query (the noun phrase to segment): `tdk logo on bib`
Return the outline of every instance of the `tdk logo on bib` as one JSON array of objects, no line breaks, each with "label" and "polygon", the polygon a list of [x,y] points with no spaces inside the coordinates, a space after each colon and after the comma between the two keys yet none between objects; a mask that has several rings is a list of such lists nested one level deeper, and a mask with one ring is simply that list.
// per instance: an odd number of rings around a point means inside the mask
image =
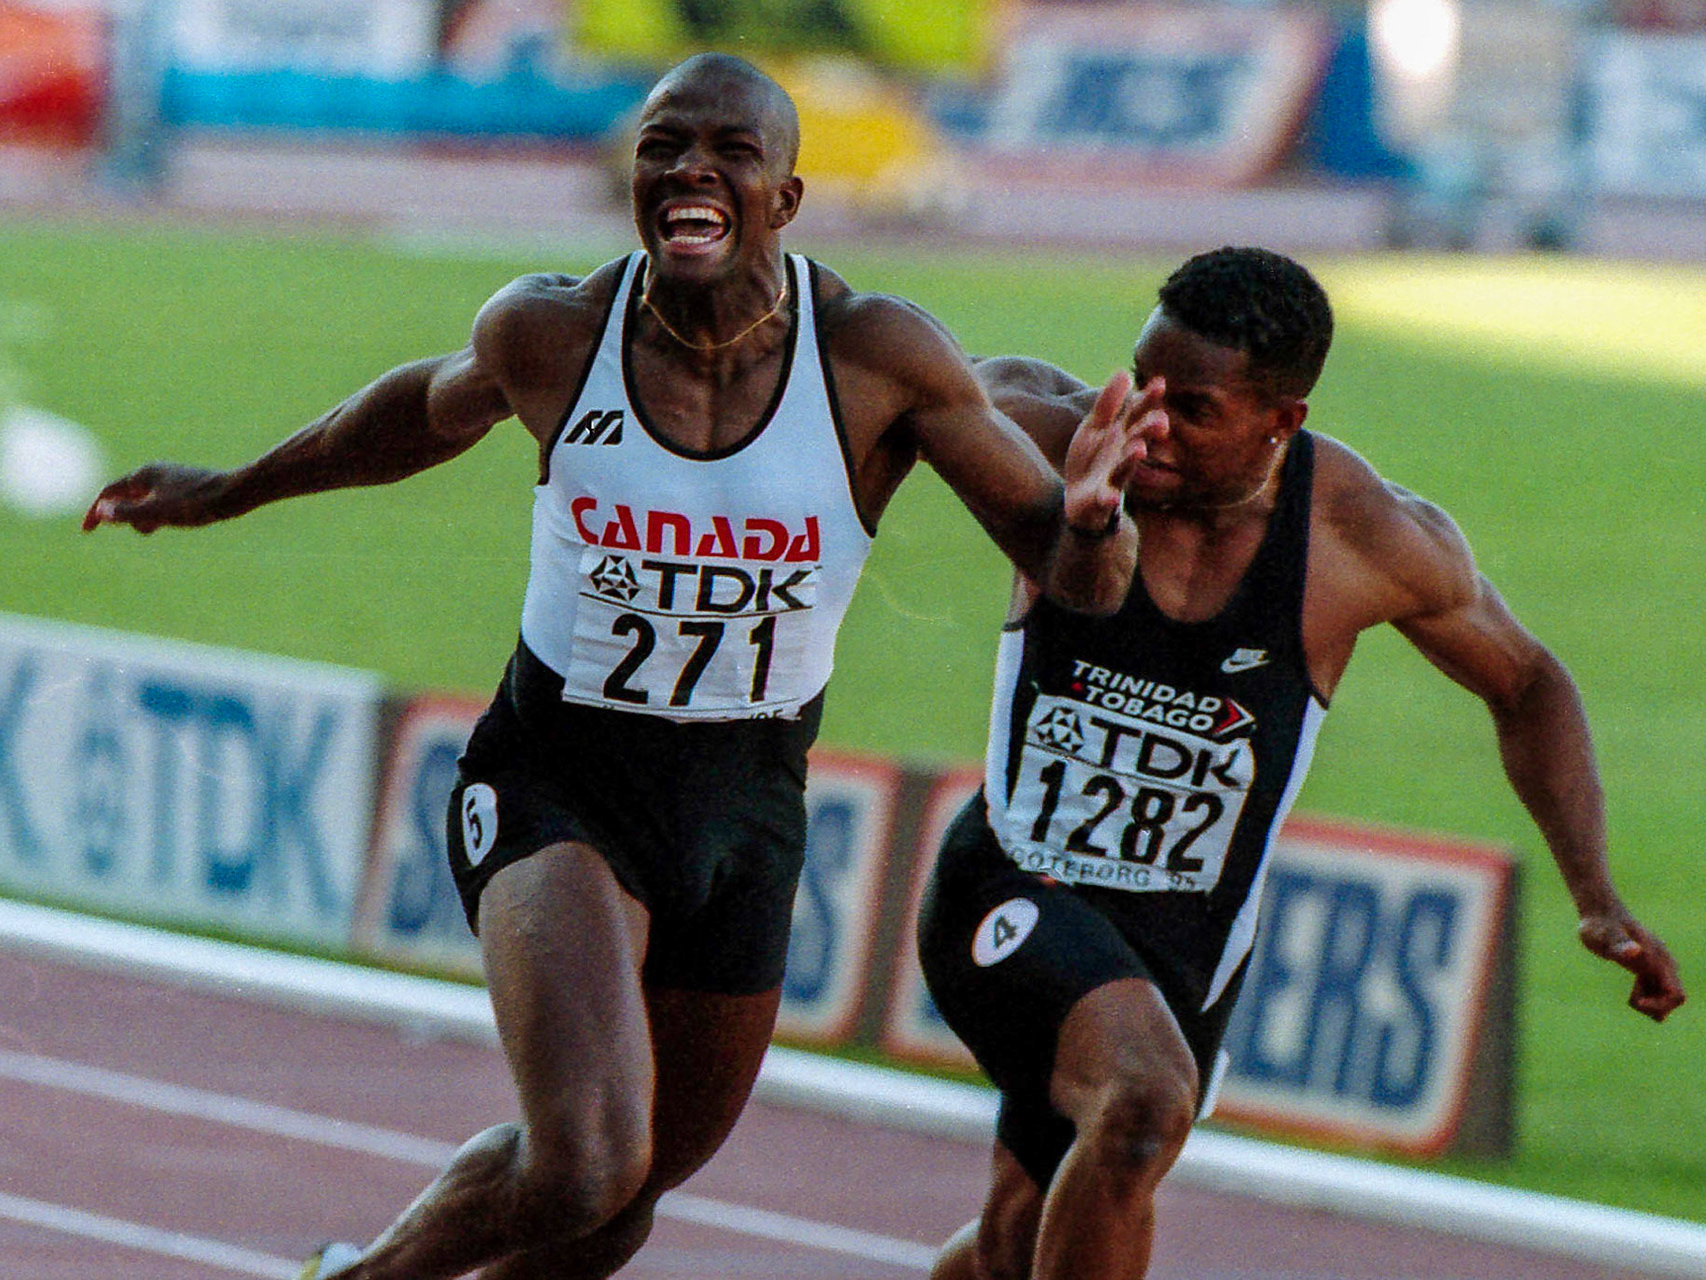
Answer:
[{"label": "tdk logo on bib", "polygon": [[972,958],[979,967],[989,967],[1005,959],[1021,946],[1033,930],[1040,916],[1040,909],[1034,901],[1026,898],[1014,898],[995,908],[981,922],[973,939]]}]

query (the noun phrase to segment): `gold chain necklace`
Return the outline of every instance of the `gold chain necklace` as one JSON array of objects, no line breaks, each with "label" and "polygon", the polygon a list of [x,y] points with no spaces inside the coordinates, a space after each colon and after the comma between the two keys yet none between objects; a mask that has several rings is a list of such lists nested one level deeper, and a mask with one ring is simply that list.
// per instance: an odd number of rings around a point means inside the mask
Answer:
[{"label": "gold chain necklace", "polygon": [[788,286],[785,278],[775,301],[768,311],[732,338],[720,342],[708,343],[693,342],[682,335],[666,320],[650,298],[650,280],[642,296],[642,304],[649,311],[668,334],[681,345],[700,352],[710,352],[720,350],[737,344],[779,313],[788,296]]}]

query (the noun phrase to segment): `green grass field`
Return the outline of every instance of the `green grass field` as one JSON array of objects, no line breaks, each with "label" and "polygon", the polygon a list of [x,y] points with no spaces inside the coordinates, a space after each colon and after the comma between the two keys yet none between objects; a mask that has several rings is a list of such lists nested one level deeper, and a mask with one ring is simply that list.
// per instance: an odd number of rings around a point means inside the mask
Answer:
[{"label": "green grass field", "polygon": [[[1706,754],[1706,668],[1697,634],[1706,610],[1706,273],[1581,264],[1384,258],[1316,263],[1337,299],[1341,331],[1309,420],[1454,513],[1515,609],[1571,666],[1585,691],[1609,788],[1617,872],[1625,895],[1698,980],[1706,947],[1706,908],[1688,890],[1702,815],[1698,769]],[[587,268],[599,259],[590,249],[521,258],[388,248],[343,240],[14,225],[0,232],[0,391],[91,426],[118,470],[158,456],[225,465],[250,456],[396,362],[460,345],[478,303],[518,270]],[[78,536],[73,519],[35,521],[0,511],[0,609],[314,658],[381,671],[403,687],[487,691],[514,641],[523,581],[533,459],[526,434],[507,424],[466,458],[388,490],[330,495],[262,511],[234,525],[187,534]],[[1335,702],[1300,809],[1503,842],[1526,856],[1518,1156],[1453,1168],[1486,1179],[1706,1221],[1706,1066],[1695,1008],[1656,1028],[1623,1008],[1623,980],[1577,947],[1569,907],[1537,836],[1502,781],[1485,712],[1388,633],[1369,635]],[[843,637],[825,741],[929,760],[974,760],[982,750],[993,635],[1006,598],[1005,565],[939,482],[917,475],[889,514]],[[1036,254],[936,256],[832,252],[824,255],[858,286],[900,292],[935,311],[973,351],[1037,353],[1097,381],[1122,363],[1166,263]]]}]

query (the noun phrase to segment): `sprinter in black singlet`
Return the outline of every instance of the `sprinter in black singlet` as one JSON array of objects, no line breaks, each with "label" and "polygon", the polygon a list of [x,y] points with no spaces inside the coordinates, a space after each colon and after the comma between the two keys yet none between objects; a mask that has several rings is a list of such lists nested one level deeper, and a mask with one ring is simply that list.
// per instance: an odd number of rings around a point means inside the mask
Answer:
[{"label": "sprinter in black singlet", "polygon": [[[1058,609],[1019,579],[1013,615],[1000,643],[985,784],[947,834],[920,920],[920,953],[934,1000],[1002,1093],[990,1192],[982,1216],[949,1241],[933,1272],[936,1280],[1136,1280],[1149,1266],[1155,1188],[1212,1099],[1220,1042],[1253,941],[1268,846],[1302,784],[1320,722],[1360,631],[1387,621],[1491,709],[1510,782],[1539,825],[1578,909],[1582,942],[1635,974],[1632,1006],[1659,1021],[1684,1000],[1670,954],[1621,904],[1608,871],[1600,789],[1581,703],[1569,674],[1509,613],[1445,513],[1382,479],[1343,444],[1301,429],[1331,339],[1332,313],[1322,288],[1297,262],[1261,249],[1225,249],[1191,258],[1165,284],[1135,347],[1135,378],[1156,403],[1142,422],[1146,453],[1126,489],[1141,535],[1139,576],[1117,616],[1087,619]],[[1056,459],[1091,389],[1040,361],[999,358],[978,367],[995,400]]]}]

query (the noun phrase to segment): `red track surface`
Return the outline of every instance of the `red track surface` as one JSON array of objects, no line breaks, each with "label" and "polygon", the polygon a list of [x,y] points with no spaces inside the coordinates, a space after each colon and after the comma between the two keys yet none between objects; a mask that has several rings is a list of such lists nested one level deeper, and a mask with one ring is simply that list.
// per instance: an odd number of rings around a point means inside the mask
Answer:
[{"label": "red track surface", "polygon": [[[495,1049],[414,1038],[385,1028],[278,1009],[235,993],[217,996],[0,952],[0,1278],[26,1280],[212,1280],[239,1275],[291,1277],[295,1260],[326,1238],[367,1239],[419,1190],[452,1144],[512,1112],[504,1068]],[[901,1134],[765,1105],[754,1105],[722,1153],[671,1202],[652,1240],[623,1275],[634,1280],[800,1280],[917,1278],[929,1248],[976,1212],[987,1156],[980,1146]],[[1178,1187],[1164,1188],[1155,1280],[1633,1280],[1638,1274]],[[844,1234],[814,1243],[825,1227]]]}]

